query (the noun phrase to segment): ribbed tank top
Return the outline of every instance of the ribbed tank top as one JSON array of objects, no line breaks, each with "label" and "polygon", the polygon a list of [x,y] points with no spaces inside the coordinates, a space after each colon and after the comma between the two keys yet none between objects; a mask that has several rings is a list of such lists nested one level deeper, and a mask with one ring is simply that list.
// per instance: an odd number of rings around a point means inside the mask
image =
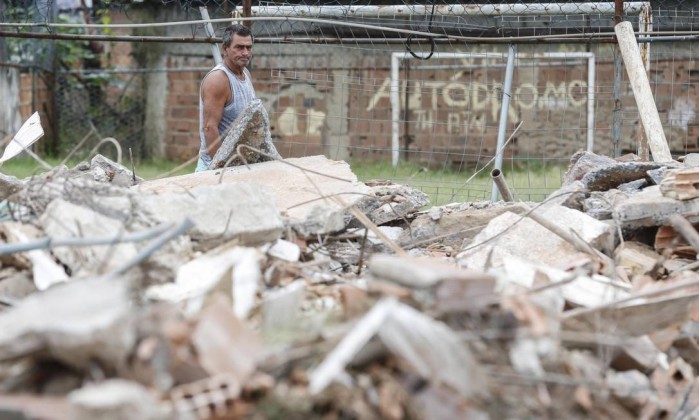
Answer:
[{"label": "ribbed tank top", "polygon": [[[241,80],[227,67],[223,64],[218,64],[208,72],[202,81],[213,72],[219,70],[224,71],[228,78],[233,100],[225,104],[223,114],[218,127],[220,135],[224,136],[232,123],[240,114],[248,103],[256,97],[255,91],[251,81],[250,73],[247,68],[243,69],[245,79]],[[203,130],[204,126],[203,103],[201,96],[201,88],[200,86],[199,123],[200,144],[199,159],[196,171],[206,170],[211,161],[211,157],[206,150],[206,141]]]}]

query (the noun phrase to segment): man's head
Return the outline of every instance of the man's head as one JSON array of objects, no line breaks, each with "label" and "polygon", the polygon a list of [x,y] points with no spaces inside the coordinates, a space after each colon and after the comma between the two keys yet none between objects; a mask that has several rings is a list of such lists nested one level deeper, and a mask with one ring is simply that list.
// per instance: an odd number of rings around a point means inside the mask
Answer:
[{"label": "man's head", "polygon": [[252,54],[253,37],[249,29],[242,25],[236,24],[230,26],[224,31],[223,38],[223,53],[224,63],[233,71],[237,74],[245,67],[249,64]]},{"label": "man's head", "polygon": [[240,24],[233,24],[225,29],[222,37],[223,47],[225,48],[230,46],[232,41],[233,41],[234,35],[238,35],[242,37],[249,37],[252,39],[254,38],[249,28],[246,27]]}]

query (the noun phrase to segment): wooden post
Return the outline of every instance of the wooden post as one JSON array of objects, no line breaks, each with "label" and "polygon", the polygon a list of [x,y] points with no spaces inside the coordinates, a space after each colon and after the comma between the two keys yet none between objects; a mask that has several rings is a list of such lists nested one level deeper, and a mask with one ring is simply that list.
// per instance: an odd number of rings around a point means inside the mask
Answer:
[{"label": "wooden post", "polygon": [[636,101],[640,116],[654,161],[659,162],[668,162],[673,161],[667,142],[647,76],[633,28],[630,22],[623,22],[615,25],[615,31],[624,62]]}]

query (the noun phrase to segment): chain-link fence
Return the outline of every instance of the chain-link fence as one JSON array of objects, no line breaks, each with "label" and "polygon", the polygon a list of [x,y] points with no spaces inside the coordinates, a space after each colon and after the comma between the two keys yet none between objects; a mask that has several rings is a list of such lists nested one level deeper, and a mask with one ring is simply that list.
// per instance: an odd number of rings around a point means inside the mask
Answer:
[{"label": "chain-link fence", "polygon": [[[29,3],[37,12],[17,15],[17,1],[0,10],[1,22],[59,22],[110,23],[109,27],[66,26],[0,27],[3,33],[33,32],[56,36],[79,35],[84,38],[59,40],[29,39],[28,43],[53,44],[60,61],[34,58],[30,52],[37,49],[15,37],[8,64],[24,64],[26,72],[50,72],[47,89],[54,87],[55,150],[66,153],[89,134],[91,144],[108,135],[116,138],[139,158],[158,151],[180,160],[197,153],[198,82],[213,63],[200,7],[205,5],[217,37],[233,16],[251,25],[256,38],[255,57],[251,65],[255,85],[270,114],[275,142],[283,156],[322,154],[366,168],[366,176],[403,180],[430,192],[436,202],[488,199],[492,194],[488,176],[466,181],[496,164],[502,167],[518,199],[540,199],[557,186],[570,156],[580,148],[611,156],[638,151],[644,137],[636,106],[615,42],[614,26],[618,19],[631,22],[637,32],[667,140],[675,155],[699,150],[699,124],[695,121],[697,72],[694,55],[697,35],[696,1],[623,2],[622,13],[614,2],[545,3],[528,1],[504,2],[358,2],[354,1],[276,2],[187,1],[86,3],[74,0]],[[157,137],[160,146],[148,142]],[[501,159],[496,153],[503,143]]]}]

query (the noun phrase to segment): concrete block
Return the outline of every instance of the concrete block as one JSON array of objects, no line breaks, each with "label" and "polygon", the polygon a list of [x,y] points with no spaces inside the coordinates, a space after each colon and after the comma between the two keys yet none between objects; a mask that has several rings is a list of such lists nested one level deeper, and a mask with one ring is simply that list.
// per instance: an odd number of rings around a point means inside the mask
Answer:
[{"label": "concrete block", "polygon": [[132,188],[142,192],[182,192],[198,186],[247,182],[254,182],[272,193],[274,202],[286,225],[292,228],[302,235],[313,235],[334,232],[345,228],[345,211],[347,207],[356,204],[361,197],[369,193],[369,188],[359,181],[346,162],[328,160],[325,156],[312,156],[301,158],[292,158],[281,161],[264,162],[245,166],[231,167],[215,171],[207,171],[159,180],[147,181]]},{"label": "concrete block", "polygon": [[186,192],[171,192],[160,194],[144,194],[134,198],[140,208],[146,209],[160,223],[178,223],[186,216],[196,224],[188,233],[193,240],[208,240],[210,245],[236,239],[245,245],[258,245],[276,240],[282,235],[283,223],[275,206],[273,194],[260,185],[250,182],[241,182],[232,184],[206,185],[195,187]]},{"label": "concrete block", "polygon": [[[531,219],[507,212],[495,218],[474,238],[470,247],[456,257],[459,262],[469,268],[485,270],[490,253],[499,250],[492,258],[500,254],[504,264],[508,255],[514,255],[530,261],[565,269],[567,264],[582,255],[572,245]],[[566,229],[573,229],[582,238],[594,247],[603,251],[611,251],[615,239],[612,227],[581,212],[561,206],[553,206],[546,209],[541,215]],[[483,243],[487,246],[475,246]]]},{"label": "concrete block", "polygon": [[[277,151],[272,141],[268,114],[260,99],[256,99],[248,103],[236,120],[231,124],[231,128],[226,134],[222,144],[214,156],[210,165],[210,169],[217,169],[226,166],[233,166],[268,161],[282,158]],[[235,156],[240,145],[251,146],[240,148],[240,156]],[[253,149],[259,149],[261,153]]]}]

